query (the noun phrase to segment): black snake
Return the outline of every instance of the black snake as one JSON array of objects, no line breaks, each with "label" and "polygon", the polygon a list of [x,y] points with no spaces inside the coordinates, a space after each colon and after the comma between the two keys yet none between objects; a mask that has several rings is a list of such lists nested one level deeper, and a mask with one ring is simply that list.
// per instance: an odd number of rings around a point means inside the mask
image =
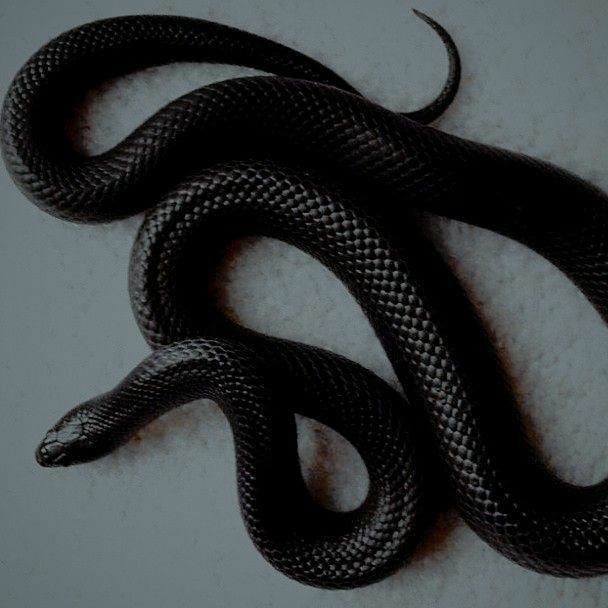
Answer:
[{"label": "black snake", "polygon": [[[59,36],[36,53],[17,74],[7,94],[2,115],[3,157],[17,185],[39,206],[58,217],[85,222],[107,221],[149,209],[131,255],[130,290],[135,316],[153,351],[117,388],[72,410],[48,432],[36,454],[42,466],[67,465],[99,458],[128,440],[137,429],[169,409],[204,396],[217,400],[231,423],[236,449],[240,506],[251,538],[267,560],[288,576],[315,586],[342,588],[370,583],[395,570],[413,550],[432,512],[435,485],[444,480],[463,518],[488,543],[523,566],[555,575],[582,576],[608,572],[608,490],[605,483],[579,488],[557,479],[539,460],[523,432],[512,394],[482,327],[455,278],[421,232],[414,210],[428,211],[482,226],[523,242],[557,265],[583,292],[608,322],[608,199],[603,192],[567,172],[533,158],[460,139],[426,125],[450,104],[459,83],[459,60],[453,41],[439,25],[420,14],[441,36],[450,54],[450,76],[439,98],[418,113],[398,114],[372,104],[324,66],[290,49],[251,34],[201,20],[164,16],[119,17],[84,25]],[[327,352],[257,334],[228,319],[197,276],[201,269],[210,277],[227,242],[244,235],[264,235],[281,239],[314,255],[346,284],[366,313],[392,363],[408,401],[362,367]],[[211,61],[252,66],[276,75],[234,79],[198,89],[167,105],[110,150],[91,157],[77,151],[67,133],[65,117],[82,92],[99,81],[144,67],[176,61]],[[341,514],[321,508],[309,495],[301,476],[295,438],[294,411],[322,421],[346,437],[359,452],[369,472],[369,493],[360,508]]]}]

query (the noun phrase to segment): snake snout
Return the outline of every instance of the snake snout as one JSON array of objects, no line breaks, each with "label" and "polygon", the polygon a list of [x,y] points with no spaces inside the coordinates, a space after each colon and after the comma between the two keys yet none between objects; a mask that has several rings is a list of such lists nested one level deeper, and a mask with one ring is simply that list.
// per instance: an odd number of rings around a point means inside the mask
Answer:
[{"label": "snake snout", "polygon": [[67,466],[67,464],[65,446],[50,436],[56,434],[53,432],[49,432],[45,437],[38,447],[35,453],[36,461],[42,466],[46,467]]},{"label": "snake snout", "polygon": [[83,425],[78,416],[72,417],[68,416],[59,421],[55,426],[48,431],[35,452],[36,461],[42,466],[46,467],[67,466],[83,461],[82,454],[83,443],[85,438]]}]

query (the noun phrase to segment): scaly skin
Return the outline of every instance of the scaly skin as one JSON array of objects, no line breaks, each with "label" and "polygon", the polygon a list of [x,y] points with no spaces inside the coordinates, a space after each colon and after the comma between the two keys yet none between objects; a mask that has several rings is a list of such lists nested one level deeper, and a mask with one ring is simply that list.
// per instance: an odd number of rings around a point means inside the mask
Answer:
[{"label": "scaly skin", "polygon": [[[18,186],[44,210],[73,221],[101,222],[150,209],[133,250],[130,284],[134,313],[154,352],[119,387],[69,412],[45,437],[36,455],[43,466],[64,465],[96,459],[129,439],[134,431],[166,410],[205,395],[221,403],[234,432],[241,509],[252,540],[273,566],[303,582],[324,587],[349,587],[369,583],[395,569],[413,549],[425,522],[430,492],[424,461],[438,457],[461,516],[488,543],[523,566],[556,575],[583,576],[608,572],[608,512],[606,483],[579,489],[556,478],[540,462],[523,434],[511,393],[482,328],[454,277],[417,229],[411,209],[431,211],[489,228],[526,243],[566,272],[608,321],[608,197],[597,188],[548,163],[451,136],[424,124],[446,109],[458,85],[459,65],[455,48],[444,30],[424,16],[443,37],[451,57],[450,77],[442,94],[428,108],[406,115],[390,112],[366,100],[326,68],[286,48],[242,32],[207,22],[169,17],[125,17],[96,22],[71,31],[48,44],[23,67],[8,91],[2,118],[3,155]],[[361,304],[386,350],[412,408],[368,372],[334,355],[256,334],[225,319],[195,278],[200,262],[209,274],[225,242],[244,234],[263,234],[284,240],[311,253],[335,272]],[[92,81],[145,66],[178,60],[230,61],[271,71],[279,75],[236,79],[202,88],[170,103],[112,149],[93,157],[75,152],[59,120],[67,102]],[[370,493],[361,507],[350,514],[328,514],[307,498],[297,467],[293,431],[293,411],[320,419],[344,434],[360,452],[370,474]]]}]

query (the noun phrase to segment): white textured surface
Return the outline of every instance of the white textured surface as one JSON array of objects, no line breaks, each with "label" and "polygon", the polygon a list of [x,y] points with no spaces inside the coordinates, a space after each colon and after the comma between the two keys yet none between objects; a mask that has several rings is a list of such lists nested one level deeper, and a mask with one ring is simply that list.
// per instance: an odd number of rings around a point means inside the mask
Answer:
[{"label": "white textured surface", "polygon": [[[148,352],[129,310],[126,283],[128,254],[138,219],[102,227],[73,226],[48,217],[24,200],[2,170],[0,177],[0,328],[2,336],[0,434],[0,604],[9,608],[37,606],[61,607],[200,606],[212,607],[315,606],[607,606],[608,579],[561,580],[525,571],[488,548],[452,514],[447,514],[408,567],[379,584],[357,591],[329,592],[306,588],[273,571],[252,548],[241,523],[235,496],[233,451],[226,422],[214,407],[188,406],[158,422],[135,443],[97,463],[67,470],[42,470],[33,463],[33,450],[46,427],[77,402],[111,387]],[[451,30],[462,52],[465,76],[460,96],[440,126],[448,131],[552,160],[608,188],[605,151],[608,138],[606,59],[608,52],[608,8],[603,0],[575,1],[437,1],[417,3]],[[488,232],[436,219],[432,229],[494,327],[546,459],[566,478],[578,483],[596,482],[608,472],[606,397],[608,390],[608,332],[589,304],[553,267],[522,247]],[[330,65],[375,99],[393,108],[416,107],[436,93],[446,65],[439,41],[397,1],[290,1],[206,0],[85,2],[10,0],[0,5],[0,84],[5,88],[17,68],[40,44],[69,27],[98,17],[141,12],[184,14],[230,23],[293,45]],[[360,310],[330,273],[304,255],[277,242],[249,242],[228,274],[231,304],[248,326],[329,348],[358,360],[392,382],[390,367]],[[244,72],[220,66],[180,66],[152,70],[106,89],[91,103],[86,145],[93,151],[109,146],[169,99],[207,82]],[[316,492],[332,504],[356,504],[365,489],[365,476],[351,450],[311,424],[304,424],[302,448],[311,476],[334,481],[315,482]]]}]

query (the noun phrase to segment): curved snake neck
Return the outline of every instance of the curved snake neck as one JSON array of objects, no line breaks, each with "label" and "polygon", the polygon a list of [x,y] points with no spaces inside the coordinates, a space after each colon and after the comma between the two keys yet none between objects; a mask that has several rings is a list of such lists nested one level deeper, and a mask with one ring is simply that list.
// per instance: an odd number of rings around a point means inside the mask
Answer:
[{"label": "curved snake neck", "polygon": [[[460,514],[480,537],[508,557],[529,568],[556,575],[583,576],[608,572],[608,511],[606,483],[579,489],[556,478],[540,461],[523,433],[512,394],[486,335],[460,285],[418,227],[415,210],[429,211],[494,230],[528,245],[560,268],[608,321],[608,198],[603,192],[570,173],[530,157],[464,140],[427,126],[451,104],[460,82],[460,60],[450,34],[424,14],[416,13],[439,34],[449,53],[449,76],[439,96],[421,110],[400,115],[373,104],[327,68],[300,53],[258,36],[207,21],[165,16],[120,17],[91,23],[62,34],[39,50],[17,74],[7,94],[2,113],[2,153],[13,178],[26,195],[47,212],[72,221],[103,222],[148,210],[132,251],[129,286],[135,318],[154,352],[114,389],[71,410],[47,433],[36,454],[43,466],[68,465],[97,459],[128,441],[135,431],[170,409],[204,396],[216,400],[228,418],[234,435],[240,506],[249,535],[266,559],[283,573],[307,584],[332,588],[354,587],[376,581],[398,568],[412,553],[433,513],[435,484],[443,479]],[[313,255],[334,272],[361,305],[387,353],[405,393],[406,400],[363,367],[322,350],[258,334],[227,319],[199,279],[201,267],[210,281],[226,244],[247,234],[279,238]],[[147,66],[184,60],[233,63],[261,69],[275,75],[235,79],[200,88],[166,105],[112,149],[93,157],[76,152],[64,128],[65,110],[84,89],[101,80]],[[352,512],[338,514],[321,508],[308,494],[300,472],[295,437],[294,412],[312,417],[334,428],[355,446],[367,468],[371,485],[364,503]]]}]

